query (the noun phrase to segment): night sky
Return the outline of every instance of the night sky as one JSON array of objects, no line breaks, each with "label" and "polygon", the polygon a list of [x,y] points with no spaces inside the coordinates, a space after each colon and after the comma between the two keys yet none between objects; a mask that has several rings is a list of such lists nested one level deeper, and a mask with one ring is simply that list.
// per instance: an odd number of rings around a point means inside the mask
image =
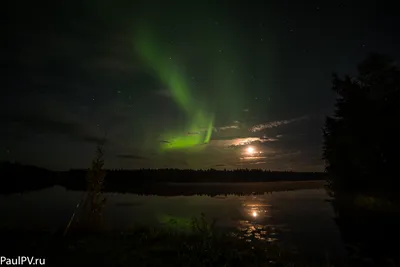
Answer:
[{"label": "night sky", "polygon": [[275,170],[322,171],[324,167],[321,158],[322,137],[321,132],[325,117],[333,111],[335,97],[331,89],[331,73],[355,74],[357,65],[370,51],[381,52],[398,59],[400,46],[396,8],[382,5],[383,1],[197,1],[50,1],[48,5],[40,1],[8,1],[5,32],[6,40],[2,58],[3,72],[0,108],[1,123],[0,134],[0,160],[16,161],[52,169],[89,168],[97,142],[105,140],[106,168],[213,168],[217,169],[258,168]]}]

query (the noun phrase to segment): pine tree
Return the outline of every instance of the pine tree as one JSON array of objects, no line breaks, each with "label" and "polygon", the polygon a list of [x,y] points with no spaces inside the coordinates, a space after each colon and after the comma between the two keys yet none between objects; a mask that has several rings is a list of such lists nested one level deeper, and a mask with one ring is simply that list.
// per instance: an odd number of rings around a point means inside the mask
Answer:
[{"label": "pine tree", "polygon": [[92,162],[91,168],[88,172],[86,179],[87,179],[87,195],[83,207],[83,218],[82,223],[84,223],[86,228],[93,228],[92,230],[100,226],[102,214],[106,199],[103,197],[102,192],[104,185],[106,174],[105,170],[103,169],[104,163],[104,151],[103,144],[99,144],[96,149],[96,154],[95,158]]},{"label": "pine tree", "polygon": [[399,90],[400,86],[400,72],[396,64],[385,56],[377,54],[371,54],[358,66],[358,75],[354,77],[346,76],[341,80],[337,75],[333,76],[333,89],[337,95],[334,114],[326,118],[323,134],[324,138],[324,148],[323,155],[326,165],[326,169],[330,176],[331,186],[342,189],[351,190],[388,190],[393,189],[395,180],[393,176],[397,162],[396,162],[399,145],[400,128],[396,125],[400,114]]}]

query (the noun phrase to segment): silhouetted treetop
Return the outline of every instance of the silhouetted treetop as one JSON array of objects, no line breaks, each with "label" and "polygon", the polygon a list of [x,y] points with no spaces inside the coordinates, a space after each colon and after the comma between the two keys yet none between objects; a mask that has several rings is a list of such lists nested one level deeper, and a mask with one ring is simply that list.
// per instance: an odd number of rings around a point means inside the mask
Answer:
[{"label": "silhouetted treetop", "polygon": [[[391,188],[394,184],[393,174],[397,163],[397,154],[399,146],[399,128],[396,124],[400,114],[399,90],[400,86],[400,72],[396,63],[387,56],[373,53],[369,55],[358,67],[358,75],[354,77],[348,76],[341,78],[337,75],[333,74],[332,89],[337,95],[334,114],[326,118],[324,130],[324,149],[323,154],[326,164],[326,170],[334,177],[333,181],[338,187],[352,189],[371,189],[379,185],[383,191],[385,187]],[[380,176],[379,181],[376,177]]]}]

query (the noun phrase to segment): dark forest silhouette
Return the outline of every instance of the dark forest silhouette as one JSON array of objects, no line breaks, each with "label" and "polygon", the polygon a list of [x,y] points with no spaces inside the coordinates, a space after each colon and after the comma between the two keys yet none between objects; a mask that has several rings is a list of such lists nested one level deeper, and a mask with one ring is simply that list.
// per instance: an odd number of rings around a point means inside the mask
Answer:
[{"label": "dark forest silhouette", "polygon": [[57,179],[57,173],[49,170],[34,166],[28,165],[24,165],[19,163],[1,162],[0,165],[0,194],[9,193],[16,193],[43,189],[49,187],[53,185]]},{"label": "dark forest silhouette", "polygon": [[[104,181],[104,187],[101,191],[108,192],[133,193],[140,194],[151,194],[152,191],[169,195],[163,188],[165,183],[177,183],[181,184],[190,183],[228,183],[265,182],[288,181],[310,181],[323,180],[326,178],[324,173],[302,172],[281,172],[245,169],[231,170],[219,170],[211,169],[207,170],[157,169],[117,170],[106,170],[107,175]],[[13,193],[37,190],[56,185],[62,186],[69,190],[87,190],[87,176],[89,170],[85,169],[73,170],[62,172],[54,172],[32,166],[26,165],[7,163],[3,163],[0,171],[2,175],[1,184],[1,193]],[[197,191],[190,186],[182,187],[173,189],[173,194],[180,192],[185,195],[185,188],[191,192]],[[221,194],[228,193],[221,188],[217,190]],[[240,191],[231,191],[238,193],[243,193]]]},{"label": "dark forest silhouette", "polygon": [[326,119],[324,131],[324,149],[323,154],[326,164],[326,170],[328,174],[329,191],[333,197],[332,203],[336,214],[336,220],[352,260],[351,266],[399,266],[399,256],[396,244],[400,235],[399,227],[400,223],[399,203],[398,199],[399,185],[397,172],[400,129],[398,123],[400,112],[400,100],[399,96],[400,80],[400,72],[398,66],[386,56],[377,54],[370,54],[358,67],[358,75],[354,77],[346,76],[340,79],[337,75],[333,75],[333,90],[337,93],[336,108],[333,116]]},{"label": "dark forest silhouette", "polygon": [[333,89],[337,95],[336,108],[333,116],[327,117],[324,130],[324,157],[326,164],[326,169],[329,174],[333,189],[337,190],[359,192],[377,192],[392,193],[398,191],[398,180],[394,174],[398,171],[398,156],[400,129],[397,122],[400,117],[400,72],[395,62],[385,56],[377,54],[370,54],[358,67],[358,75],[354,77],[346,76],[342,79],[335,74],[333,78]]}]

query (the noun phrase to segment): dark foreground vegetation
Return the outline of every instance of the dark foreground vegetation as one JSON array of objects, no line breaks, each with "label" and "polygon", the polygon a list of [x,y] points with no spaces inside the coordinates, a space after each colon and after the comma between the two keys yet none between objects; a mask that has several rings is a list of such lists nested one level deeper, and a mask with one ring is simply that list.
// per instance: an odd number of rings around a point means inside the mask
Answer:
[{"label": "dark foreground vegetation", "polygon": [[263,240],[251,239],[246,240],[240,239],[234,234],[216,232],[212,225],[202,217],[192,220],[191,227],[186,231],[168,228],[138,228],[129,232],[110,233],[80,230],[80,228],[73,228],[65,235],[61,233],[32,232],[26,233],[9,231],[2,233],[2,242],[7,245],[4,254],[8,257],[15,257],[19,255],[34,255],[38,258],[46,258],[46,266],[186,266],[264,266],[317,266],[324,267],[333,266],[325,259],[319,262],[314,259],[307,259],[292,251],[286,250],[278,243],[269,243]]},{"label": "dark foreground vegetation", "polygon": [[329,191],[333,198],[332,202],[336,215],[336,220],[343,238],[349,249],[350,256],[356,260],[357,266],[399,266],[400,256],[397,243],[400,237],[400,212],[398,168],[398,153],[400,146],[400,129],[397,122],[400,115],[400,72],[397,64],[385,55],[372,54],[358,66],[358,76],[354,77],[347,76],[342,79],[335,75],[333,79],[333,90],[337,93],[336,109],[332,117],[327,117],[324,130],[324,156],[328,175]]}]

